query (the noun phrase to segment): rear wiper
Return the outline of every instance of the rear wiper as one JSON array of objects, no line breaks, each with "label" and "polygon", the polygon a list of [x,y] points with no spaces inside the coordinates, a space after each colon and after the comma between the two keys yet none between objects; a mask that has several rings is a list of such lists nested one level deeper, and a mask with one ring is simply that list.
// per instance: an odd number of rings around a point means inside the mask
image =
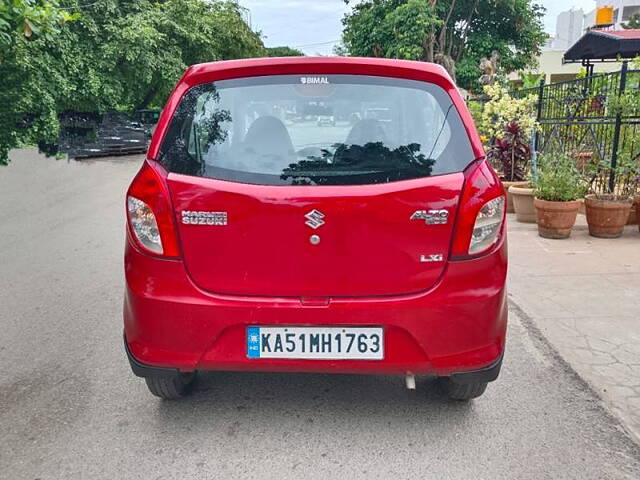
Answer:
[{"label": "rear wiper", "polygon": [[377,174],[384,173],[386,170],[358,170],[354,171],[338,170],[321,170],[305,171],[295,170],[297,171],[283,172],[282,176],[291,177],[307,177],[330,176],[353,175],[373,174]]},{"label": "rear wiper", "polygon": [[194,138],[195,150],[196,160],[198,164],[202,164],[202,158],[199,139],[197,129],[196,122],[192,123],[193,137]]},{"label": "rear wiper", "polygon": [[436,139],[428,156],[428,158],[432,158],[433,153],[446,124],[447,119],[450,112],[454,104],[450,104],[447,110],[440,129],[436,138]]}]

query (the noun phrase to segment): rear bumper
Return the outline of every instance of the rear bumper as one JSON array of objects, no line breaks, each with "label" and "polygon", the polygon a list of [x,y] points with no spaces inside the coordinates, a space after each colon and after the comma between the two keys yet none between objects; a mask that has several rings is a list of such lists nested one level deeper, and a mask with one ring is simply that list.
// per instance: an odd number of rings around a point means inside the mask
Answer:
[{"label": "rear bumper", "polygon": [[[441,280],[430,291],[399,297],[353,298],[335,298],[325,305],[303,305],[298,298],[268,298],[215,295],[202,291],[190,281],[182,262],[155,258],[142,254],[128,243],[125,257],[126,283],[124,321],[127,352],[136,374],[202,370],[228,370],[397,374],[407,373],[448,376],[462,380],[462,374],[471,372],[491,382],[498,374],[504,349],[507,319],[506,288],[507,251],[505,242],[494,253],[478,259],[449,263]],[[385,360],[313,360],[249,359],[246,350],[246,328],[252,325],[308,325],[383,326],[385,330]]]},{"label": "rear bumper", "polygon": [[[465,384],[479,382],[490,382],[496,380],[499,374],[502,364],[503,354],[495,362],[487,367],[478,370],[452,373],[449,377],[456,383]],[[175,368],[161,367],[157,367],[144,364],[138,361],[131,353],[125,337],[124,345],[127,356],[132,370],[135,375],[143,378],[164,376],[169,377],[181,374],[180,370]]]}]

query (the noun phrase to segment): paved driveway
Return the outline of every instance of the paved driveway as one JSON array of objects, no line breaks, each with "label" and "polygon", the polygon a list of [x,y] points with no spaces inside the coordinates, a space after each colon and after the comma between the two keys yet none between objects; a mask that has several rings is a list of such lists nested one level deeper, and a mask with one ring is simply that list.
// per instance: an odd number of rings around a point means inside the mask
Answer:
[{"label": "paved driveway", "polygon": [[617,239],[600,239],[589,236],[585,216],[580,214],[570,239],[562,241],[543,239],[537,235],[537,225],[518,223],[510,217],[510,271],[509,286],[511,299],[521,307],[559,353],[594,389],[604,399],[611,410],[622,419],[627,429],[640,441],[640,236],[637,225],[627,226],[622,237]]},{"label": "paved driveway", "polygon": [[516,311],[512,311],[508,350],[502,376],[482,398],[467,404],[448,402],[425,381],[416,392],[405,391],[402,378],[345,376],[218,373],[202,376],[193,397],[177,402],[163,402],[149,395],[143,382],[130,373],[121,342],[123,199],[125,187],[139,165],[141,157],[69,162],[40,158],[32,150],[14,152],[14,163],[0,172],[0,479],[195,479],[284,478],[513,479],[638,479],[640,451],[590,390]]}]

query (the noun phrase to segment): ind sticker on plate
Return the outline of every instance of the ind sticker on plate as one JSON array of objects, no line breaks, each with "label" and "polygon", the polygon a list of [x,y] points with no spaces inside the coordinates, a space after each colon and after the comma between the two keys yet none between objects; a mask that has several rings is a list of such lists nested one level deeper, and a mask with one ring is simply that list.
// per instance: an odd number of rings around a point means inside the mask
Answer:
[{"label": "ind sticker on plate", "polygon": [[260,358],[260,337],[259,339],[260,331],[260,327],[249,327],[247,331],[247,350],[249,358]]}]

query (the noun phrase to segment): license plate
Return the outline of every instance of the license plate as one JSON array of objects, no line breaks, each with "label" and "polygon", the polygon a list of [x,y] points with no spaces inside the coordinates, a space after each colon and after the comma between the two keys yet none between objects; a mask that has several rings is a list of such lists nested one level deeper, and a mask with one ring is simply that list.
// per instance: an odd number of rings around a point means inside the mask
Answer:
[{"label": "license plate", "polygon": [[384,333],[382,327],[248,327],[247,332],[247,357],[256,359],[265,358],[320,359],[346,359],[379,360],[384,358]]}]

